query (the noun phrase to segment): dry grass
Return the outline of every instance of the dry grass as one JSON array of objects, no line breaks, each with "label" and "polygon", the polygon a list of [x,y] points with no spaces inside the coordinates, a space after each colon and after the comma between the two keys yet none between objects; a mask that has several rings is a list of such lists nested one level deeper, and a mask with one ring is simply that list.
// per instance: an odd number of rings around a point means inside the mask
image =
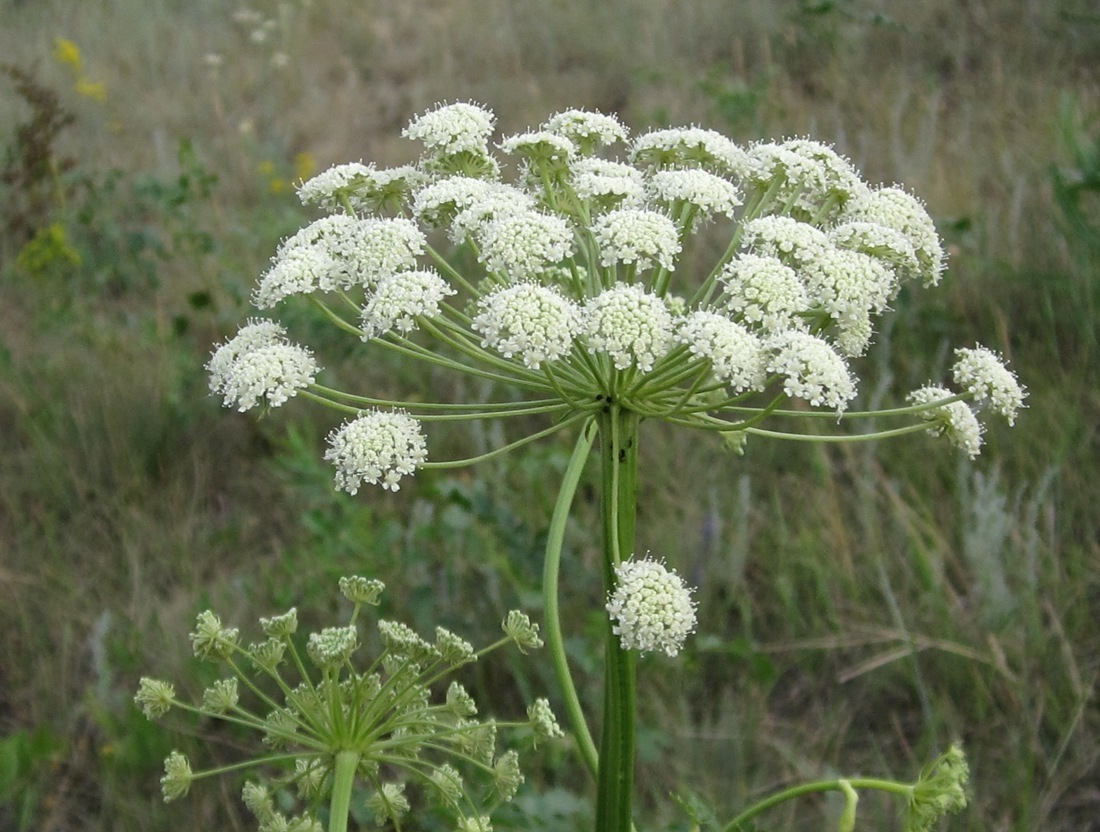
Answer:
[{"label": "dry grass", "polygon": [[[410,616],[432,615],[432,588],[479,589],[466,628],[533,584],[532,560],[561,449],[447,481],[428,479],[393,502],[335,499],[314,459],[319,424],[295,415],[302,442],[288,441],[282,418],[257,423],[220,412],[205,397],[201,367],[209,344],[246,315],[241,299],[275,243],[300,218],[285,187],[309,153],[316,167],[357,158],[396,164],[411,152],[398,135],[408,117],[439,100],[474,99],[494,107],[506,132],[523,128],[568,105],[618,111],[630,125],[703,123],[741,139],[806,133],[839,145],[873,181],[902,181],[926,200],[952,246],[953,268],[940,291],[898,302],[923,335],[884,334],[866,389],[908,390],[942,373],[945,344],[972,337],[1008,352],[1032,390],[1031,407],[1014,433],[996,432],[976,473],[923,440],[865,452],[797,454],[762,443],[724,465],[695,437],[649,434],[640,540],[656,551],[679,551],[706,610],[697,650],[680,664],[648,664],[641,782],[656,816],[669,817],[667,790],[688,785],[727,814],[749,797],[798,777],[863,770],[908,775],[952,736],[966,739],[975,772],[976,807],[952,829],[1096,829],[1098,754],[1097,526],[1095,322],[1077,299],[1095,291],[1057,224],[1048,169],[1065,161],[1059,110],[1068,95],[1086,121],[1100,113],[1100,23],[1085,2],[839,2],[812,14],[808,3],[641,0],[409,0],[318,0],[257,5],[274,23],[258,43],[232,3],[117,0],[103,5],[41,0],[0,5],[0,54],[62,92],[79,120],[60,148],[86,171],[176,177],[178,139],[187,137],[219,186],[171,227],[210,230],[214,249],[156,261],[156,282],[101,286],[29,281],[3,263],[0,327],[0,728],[12,737],[52,725],[45,748],[15,755],[12,740],[0,742],[0,762],[25,772],[0,827],[19,828],[21,798],[32,806],[28,829],[244,828],[233,793],[196,795],[184,809],[158,805],[155,777],[167,739],[128,709],[128,693],[142,671],[182,679],[188,617],[212,601],[238,611],[242,622],[294,600],[321,603],[333,574],[360,568],[367,549]],[[79,45],[85,78],[105,85],[104,102],[76,94],[73,68],[52,57],[59,35]],[[822,802],[773,821],[775,829],[819,828],[838,808]],[[480,682],[514,696],[513,687],[548,684],[540,669],[522,666],[517,685],[491,667]],[[98,205],[103,226],[123,223],[124,192]],[[0,87],[0,124],[17,124],[24,105]],[[889,830],[894,808],[868,801],[864,822]],[[571,589],[582,634],[590,588],[580,574]],[[559,759],[535,777],[576,787]],[[573,537],[581,560],[590,552],[582,521]],[[189,307],[194,292],[209,293],[210,307]],[[482,556],[461,562],[459,543]]]}]

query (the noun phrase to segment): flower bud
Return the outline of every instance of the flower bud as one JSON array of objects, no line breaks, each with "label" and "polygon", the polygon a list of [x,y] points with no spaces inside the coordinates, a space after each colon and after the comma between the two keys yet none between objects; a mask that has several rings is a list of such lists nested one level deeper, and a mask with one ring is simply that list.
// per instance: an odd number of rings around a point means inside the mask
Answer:
[{"label": "flower bud", "polygon": [[539,741],[561,737],[565,736],[550,707],[549,701],[545,698],[539,698],[527,708],[527,715],[534,733],[534,745],[537,747]]},{"label": "flower bud", "polygon": [[189,761],[186,756],[177,751],[172,751],[164,761],[165,773],[161,779],[162,792],[165,802],[170,802],[184,796],[188,793],[193,777]]},{"label": "flower bud", "polygon": [[295,633],[298,627],[297,612],[296,608],[291,608],[285,613],[281,615],[268,618],[260,618],[260,623],[266,635],[275,638],[289,636]]},{"label": "flower bud", "polygon": [[214,714],[220,714],[235,708],[239,700],[237,680],[234,676],[215,683],[203,692],[202,709]]},{"label": "flower bud", "polygon": [[172,706],[175,696],[174,687],[169,683],[147,677],[141,677],[139,684],[139,688],[134,698],[135,703],[141,706],[143,712],[148,719],[152,720],[164,715]]},{"label": "flower bud", "polygon": [[370,579],[360,576],[347,576],[339,578],[339,591],[349,600],[357,604],[364,604],[376,606],[380,603],[380,597],[385,587],[382,581],[375,579]]},{"label": "flower bud", "polygon": [[224,628],[219,617],[211,611],[207,610],[197,615],[196,630],[190,635],[195,656],[199,658],[225,659],[229,657],[237,647],[239,636],[238,628]]},{"label": "flower bud", "polygon": [[506,635],[513,640],[522,653],[526,653],[528,649],[537,649],[543,647],[543,642],[539,635],[539,628],[537,624],[533,623],[527,615],[517,610],[511,610],[502,623],[502,627]]}]

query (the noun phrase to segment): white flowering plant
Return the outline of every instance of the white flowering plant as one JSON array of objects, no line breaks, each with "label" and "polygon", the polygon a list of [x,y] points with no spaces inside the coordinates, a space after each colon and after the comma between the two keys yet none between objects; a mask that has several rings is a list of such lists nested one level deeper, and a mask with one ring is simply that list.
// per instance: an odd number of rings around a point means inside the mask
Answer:
[{"label": "white flowering plant", "polygon": [[[900,187],[868,185],[847,160],[826,145],[806,139],[739,145],[717,132],[696,127],[652,130],[632,137],[616,117],[575,109],[553,115],[536,129],[494,142],[495,116],[479,104],[440,105],[413,119],[403,133],[422,148],[418,162],[384,170],[365,164],[340,165],[300,185],[300,197],[324,215],[282,243],[253,295],[255,307],[267,311],[295,301],[311,304],[334,326],[374,348],[495,385],[500,398],[488,403],[390,400],[325,386],[313,351],[293,343],[277,320],[257,317],[215,350],[208,364],[211,391],[239,410],[280,406],[296,395],[343,413],[347,420],[330,434],[328,452],[337,488],[353,494],[367,483],[395,491],[417,471],[469,465],[563,431],[577,436],[550,522],[542,586],[545,636],[573,736],[598,789],[594,829],[615,832],[632,830],[636,661],[648,651],[676,656],[695,627],[696,603],[682,578],[665,562],[635,555],[639,425],[652,420],[704,432],[739,453],[750,439],[861,443],[929,431],[972,457],[980,452],[986,415],[1014,420],[1026,393],[998,355],[982,346],[957,350],[952,382],[931,382],[891,409],[861,410],[854,361],[869,349],[879,319],[904,285],[936,286],[945,272],[945,255],[934,224],[920,200]],[[598,742],[591,734],[567,663],[557,593],[565,526],[582,473],[591,455],[599,458],[606,613],[605,705]],[[504,420],[541,418],[545,425],[472,459],[432,459],[425,429],[440,421]],[[841,826],[854,824],[856,788],[881,788],[911,797],[915,787],[870,780],[841,780],[789,790],[748,810],[723,828],[731,832],[774,803],[824,788],[843,792],[850,805]],[[950,783],[910,813],[923,820],[961,807],[966,764],[960,762]],[[720,253],[700,271],[689,253],[704,229],[708,240],[721,239]]]}]

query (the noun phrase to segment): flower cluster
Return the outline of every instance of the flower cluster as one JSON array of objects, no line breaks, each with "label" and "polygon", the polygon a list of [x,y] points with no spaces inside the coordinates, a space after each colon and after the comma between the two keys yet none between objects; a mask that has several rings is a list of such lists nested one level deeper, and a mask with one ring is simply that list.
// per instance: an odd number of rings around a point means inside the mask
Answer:
[{"label": "flower cluster", "polygon": [[[322,629],[308,634],[304,657],[297,652],[297,610],[259,620],[266,639],[243,646],[238,629],[225,626],[213,611],[200,614],[191,637],[196,657],[225,666],[231,674],[207,687],[196,706],[179,699],[172,684],[149,677],[142,678],[134,700],[149,719],[159,719],[172,709],[229,721],[257,730],[271,752],[249,764],[290,770],[269,780],[275,788],[250,780],[241,797],[263,832],[279,829],[318,832],[322,827],[310,812],[287,818],[273,800],[278,787],[293,786],[302,800],[313,806],[341,782],[358,781],[372,791],[366,803],[381,826],[410,812],[412,799],[418,796],[463,827],[474,820],[488,830],[488,816],[497,804],[511,799],[523,779],[516,750],[497,751],[498,728],[523,727],[530,731],[535,743],[563,736],[546,699],[537,699],[527,710],[526,719],[509,722],[475,719],[479,706],[456,680],[443,686],[447,674],[485,654],[441,626],[430,641],[398,622],[378,621],[383,653],[359,670],[354,659],[362,644],[355,621],[362,605],[378,605],[383,588],[381,582],[352,575],[340,580],[341,593],[355,604],[350,624]],[[194,772],[186,755],[174,750],[167,758],[161,784],[166,802],[185,797],[194,781],[218,772]],[[537,627],[517,610],[505,621],[504,636],[492,649],[511,642],[523,649],[540,646]],[[256,674],[268,676],[281,695],[262,690]],[[241,695],[247,691],[262,710],[252,711]],[[475,783],[480,780],[488,782],[487,792]]]},{"label": "flower cluster", "polygon": [[[761,423],[802,412],[782,407],[791,398],[843,414],[859,396],[858,379],[849,364],[874,341],[876,320],[907,283],[937,284],[946,260],[935,226],[921,202],[903,189],[865,184],[849,161],[825,145],[804,138],[742,146],[713,131],[697,127],[655,130],[633,137],[614,116],[579,110],[564,110],[528,131],[494,140],[495,115],[480,105],[465,102],[438,106],[412,119],[403,134],[422,148],[417,162],[383,170],[361,162],[338,165],[300,185],[301,200],[328,212],[283,242],[253,295],[258,308],[271,308],[293,297],[308,298],[332,323],[370,343],[473,378],[511,383],[533,400],[476,405],[436,402],[421,405],[355,396],[318,385],[319,367],[309,349],[291,344],[278,323],[254,320],[216,350],[208,365],[212,391],[237,408],[280,405],[300,391],[353,417],[330,435],[327,457],[336,467],[336,486],[353,493],[365,482],[396,490],[399,480],[422,468],[459,463],[429,461],[420,422],[546,414],[558,430],[592,417],[610,401],[634,413],[716,432],[739,446],[748,435],[790,436]],[[928,427],[972,455],[979,449],[982,426],[957,405],[970,401],[1013,422],[1025,392],[994,351],[977,348],[959,351],[953,378],[959,392],[933,382],[911,396],[910,407],[892,410],[914,431]],[[730,242],[705,277],[683,273],[684,253],[703,226]],[[432,247],[436,229],[473,255],[458,260]],[[502,173],[511,167],[519,172],[510,183]]]},{"label": "flower cluster", "polygon": [[678,654],[687,636],[694,631],[696,623],[695,603],[691,597],[692,592],[683,582],[679,575],[659,562],[647,559],[623,561],[616,569],[616,587],[609,595],[606,608],[613,622],[613,633],[619,636],[623,649],[645,652],[659,650],[673,657]]}]

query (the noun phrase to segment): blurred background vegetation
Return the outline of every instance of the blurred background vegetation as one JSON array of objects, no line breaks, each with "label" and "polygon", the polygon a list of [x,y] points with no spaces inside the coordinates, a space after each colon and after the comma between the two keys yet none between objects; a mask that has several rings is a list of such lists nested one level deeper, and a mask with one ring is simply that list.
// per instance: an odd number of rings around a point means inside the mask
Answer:
[{"label": "blurred background vegetation", "polygon": [[[407,162],[414,149],[398,137],[408,118],[438,101],[475,100],[496,109],[504,132],[521,130],[570,105],[616,112],[633,128],[696,123],[745,141],[803,134],[835,144],[874,182],[900,182],[926,199],[952,254],[942,287],[899,297],[862,369],[865,402],[892,401],[944,372],[952,347],[980,342],[1006,353],[1032,394],[1015,430],[994,427],[976,464],[924,436],[879,446],[815,449],[751,442],[744,457],[727,456],[698,436],[652,429],[646,435],[639,540],[699,585],[701,631],[681,659],[642,662],[641,829],[689,829],[673,793],[699,817],[727,818],[752,799],[798,778],[883,773],[907,779],[953,739],[964,741],[973,769],[974,803],[951,830],[1100,830],[1100,499],[1097,316],[1100,294],[1100,13],[1090,0],[693,0],[260,0],[247,7],[225,0],[0,0],[0,830],[195,830],[248,828],[236,782],[204,783],[183,803],[162,805],[157,782],[166,751],[179,747],[203,765],[237,760],[244,737],[212,724],[149,725],[130,701],[140,674],[169,678],[191,694],[203,686],[185,638],[198,611],[211,605],[248,634],[255,619],[297,605],[308,623],[334,623],[336,577],[352,572],[380,577],[390,586],[384,614],[486,640],[511,606],[537,613],[540,548],[569,439],[464,472],[420,474],[398,494],[335,495],[321,452],[332,418],[297,402],[263,419],[222,410],[207,394],[203,366],[211,348],[248,317],[248,293],[280,239],[307,221],[292,183],[339,161]],[[502,829],[585,830],[592,793],[568,747],[540,755]],[[403,398],[453,385],[348,342],[294,309],[293,326],[340,380]],[[564,600],[575,666],[596,669],[600,599],[591,582],[598,547],[590,498],[571,529]],[[504,716],[553,686],[539,656],[484,663],[466,681]],[[820,829],[841,807],[814,799],[765,819],[768,830]],[[433,432],[433,454],[469,453],[498,441],[491,433]],[[898,829],[896,807],[867,798],[859,809],[867,829]]]}]

